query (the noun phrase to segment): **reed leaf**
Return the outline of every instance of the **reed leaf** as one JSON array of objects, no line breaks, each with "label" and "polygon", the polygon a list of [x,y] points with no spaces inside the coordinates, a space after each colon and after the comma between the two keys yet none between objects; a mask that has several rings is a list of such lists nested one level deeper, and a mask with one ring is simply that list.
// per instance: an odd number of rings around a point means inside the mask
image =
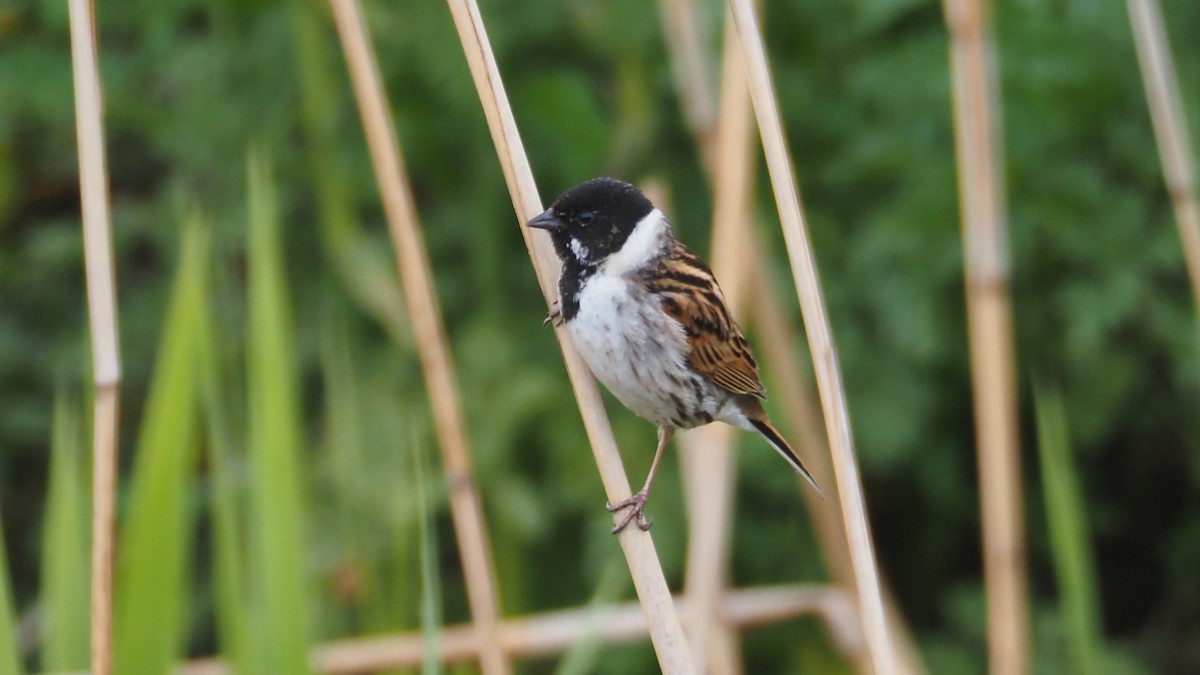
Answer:
[{"label": "reed leaf", "polygon": [[1056,388],[1042,384],[1035,388],[1035,409],[1043,487],[1050,544],[1060,596],[1060,604],[1074,672],[1083,675],[1100,672],[1102,638],[1099,619],[1098,597],[1086,515],[1086,508],[1077,470],[1072,459],[1066,415],[1062,395]]},{"label": "reed leaf", "polygon": [[[210,483],[209,514],[212,523],[213,577],[217,634],[220,650],[234,672],[246,674],[254,672],[249,657],[249,625],[246,613],[244,567],[245,558],[240,525],[243,515],[239,505],[235,477],[237,460],[224,388],[219,378],[219,349],[208,292],[201,292],[197,300],[195,332],[197,344],[196,357],[200,374],[201,408],[207,435],[207,455]],[[194,215],[196,228],[207,233],[207,225],[199,215]]]},{"label": "reed leaf", "polygon": [[420,551],[422,644],[424,657],[422,667],[422,675],[441,675],[440,655],[441,609],[440,587],[441,583],[437,559],[437,541],[434,515],[432,506],[433,500],[428,487],[435,482],[426,466],[423,447],[414,438],[412,451],[413,461],[413,473],[417,478],[415,483],[418,499],[418,520]]},{"label": "reed leaf", "polygon": [[130,488],[128,519],[123,529],[118,562],[114,646],[115,672],[152,675],[168,672],[180,649],[187,622],[188,589],[186,580],[192,536],[189,488],[197,456],[197,413],[198,399],[195,326],[206,271],[207,243],[201,230],[189,223],[182,240],[181,255],[141,426]]},{"label": "reed leaf", "polygon": [[252,150],[248,159],[248,277],[247,338],[248,446],[250,462],[250,544],[252,584],[257,590],[257,645],[260,650],[259,672],[298,674],[310,672],[306,657],[309,621],[304,568],[303,524],[305,517],[301,504],[300,441],[298,422],[297,383],[292,363],[291,324],[280,239],[274,180],[269,163]]},{"label": "reed leaf", "polygon": [[[371,542],[379,538],[378,523],[361,516],[372,511],[370,496],[374,494],[365,481],[369,465],[365,460],[361,412],[363,408],[361,386],[350,349],[346,311],[330,303],[322,313],[320,340],[320,360],[325,403],[324,412],[325,434],[322,466],[339,538],[338,569],[354,575],[358,589],[348,589],[354,596],[338,598],[358,612],[357,629],[379,630],[387,625],[372,625],[370,620],[386,615],[384,593],[374,592],[376,581],[367,555]],[[327,622],[322,628],[325,633],[335,627]]]},{"label": "reed leaf", "polygon": [[619,560],[614,555],[604,569],[593,593],[586,606],[586,628],[584,634],[565,651],[555,671],[556,675],[582,675],[597,672],[601,650],[603,643],[600,633],[600,629],[605,620],[612,614],[613,608],[621,596],[628,592],[628,579]]},{"label": "reed leaf", "polygon": [[43,611],[40,665],[46,671],[78,670],[87,668],[89,631],[88,614],[88,532],[86,505],[88,491],[81,462],[83,455],[79,401],[61,388],[56,395],[51,432],[49,480],[42,548],[40,603]]},{"label": "reed leaf", "polygon": [[0,524],[0,675],[19,675],[23,672],[21,666],[14,622],[14,608],[9,579],[9,572],[2,524]]}]

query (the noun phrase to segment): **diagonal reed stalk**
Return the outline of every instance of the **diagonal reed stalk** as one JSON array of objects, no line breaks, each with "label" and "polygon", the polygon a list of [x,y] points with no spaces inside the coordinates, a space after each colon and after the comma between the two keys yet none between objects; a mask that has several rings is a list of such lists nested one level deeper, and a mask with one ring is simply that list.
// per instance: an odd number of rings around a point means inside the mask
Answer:
[{"label": "diagonal reed stalk", "polygon": [[837,357],[822,296],[814,257],[802,217],[798,193],[767,62],[762,36],[750,0],[730,0],[729,4],[742,45],[753,104],[807,333],[830,444],[838,496],[849,540],[850,558],[856,582],[858,604],[869,654],[876,675],[888,675],[896,670],[890,641],[861,481],[853,448],[853,441]]},{"label": "diagonal reed stalk", "polygon": [[[802,377],[803,369],[794,350],[799,338],[780,310],[785,305],[765,273],[752,275],[751,295],[759,299],[752,316],[766,361],[773,364],[772,371],[776,379],[775,390],[782,403],[782,408],[790,414],[792,441],[798,453],[820,485],[831,484],[831,469],[826,440],[820,432],[821,422],[813,402],[810,388]],[[808,488],[803,478],[797,477],[827,568],[837,585],[850,594],[855,593],[855,580],[849,560],[848,540],[838,500],[825,499]],[[885,579],[880,579],[897,673],[906,675],[926,672],[904,617],[900,611]],[[858,672],[871,673],[870,659],[861,642],[843,644],[844,651]],[[759,237],[749,241],[753,248],[751,257],[766,264],[770,259],[762,250]]]},{"label": "diagonal reed stalk", "polygon": [[1027,588],[1024,555],[1011,310],[1007,282],[1006,219],[1001,169],[1000,111],[986,2],[982,0],[944,0],[945,15],[950,34],[956,145],[963,226],[967,314],[974,396],[981,506],[990,672],[994,675],[1016,675],[1027,671],[1028,632]]},{"label": "diagonal reed stalk", "polygon": [[[547,239],[543,237],[533,238],[523,223],[543,210],[533,177],[483,24],[477,4],[472,0],[448,0],[449,5],[487,121],[516,214],[520,231],[530,254],[541,289],[548,304],[555,298],[559,264]],[[651,536],[637,528],[627,528],[618,535],[649,629],[661,670],[665,673],[690,673],[695,671]],[[595,381],[561,329],[555,330],[607,497],[614,503],[631,495],[629,484]]]},{"label": "diagonal reed stalk", "polygon": [[479,642],[482,671],[487,675],[504,675],[511,670],[498,642],[498,605],[493,564],[478,491],[472,479],[468,446],[452,360],[434,290],[429,262],[418,224],[416,210],[371,43],[356,0],[330,0],[333,14],[346,58],[395,252],[402,288],[411,319],[415,346],[419,357],[434,418],[450,495],[450,505],[461,556],[469,601]]},{"label": "diagonal reed stalk", "polygon": [[[715,130],[702,127],[704,120],[696,113],[703,107],[685,102],[684,112],[697,143],[714,187],[714,269],[719,270],[721,252],[740,250],[742,259],[766,261],[758,239],[721,226],[739,222],[752,222],[753,214],[748,207],[740,214],[733,213],[721,195],[722,185],[742,171],[736,167],[740,158],[728,144],[752,144],[744,66],[731,19],[727,14],[721,92]],[[727,560],[727,552],[712,553],[713,542],[724,540],[715,534],[728,525],[709,513],[720,511],[709,504],[724,493],[724,463],[720,442],[730,443],[731,435],[709,432],[718,425],[679,437],[687,479],[693,541],[688,555],[687,592],[696,608],[689,620],[689,634],[694,642],[710,634],[703,620],[713,620],[700,593],[717,592],[724,578],[712,576],[713,560]],[[747,294],[761,300],[746,309],[755,310],[750,318],[757,323],[767,363],[772,363],[784,410],[790,414],[796,447],[820,485],[832,485],[827,443],[819,431],[820,421],[807,386],[800,376],[801,368],[791,348],[797,337],[775,310],[761,308],[782,308],[784,304],[762,275],[744,264],[736,269],[752,287]],[[838,585],[853,595],[855,582],[849,560],[847,537],[838,503],[811,491],[798,476],[799,490],[814,523],[826,565]],[[704,65],[691,45],[694,41],[678,37],[697,31],[678,28],[666,31],[666,42],[673,59],[694,61],[690,68],[676,68],[677,88],[687,102],[707,91],[704,78],[688,74],[704,72]],[[924,671],[902,617],[884,585],[884,596],[898,672],[917,673]],[[741,662],[730,662],[727,640],[737,636],[718,625],[711,650],[719,665],[714,672],[734,672]],[[870,672],[869,658],[860,639],[842,642],[843,650],[859,672]],[[718,271],[730,302],[743,292],[735,290],[743,282],[728,271]],[[694,10],[662,7],[669,20],[692,20]],[[703,658],[693,644],[698,667],[704,671]],[[745,124],[745,137],[729,132]],[[695,497],[703,495],[705,503],[695,504]]]},{"label": "diagonal reed stalk", "polygon": [[1156,0],[1126,0],[1166,184],[1172,203],[1194,297],[1200,304],[1200,207],[1198,203],[1195,159],[1179,92],[1178,79],[1171,55],[1169,41],[1163,22],[1160,3]]},{"label": "diagonal reed stalk", "polygon": [[102,100],[93,9],[91,0],[68,0],[80,176],[80,185],[94,387],[92,547],[91,610],[91,666],[93,675],[110,675],[112,654],[112,572],[115,547],[114,521],[120,369],[105,152],[102,122]]}]

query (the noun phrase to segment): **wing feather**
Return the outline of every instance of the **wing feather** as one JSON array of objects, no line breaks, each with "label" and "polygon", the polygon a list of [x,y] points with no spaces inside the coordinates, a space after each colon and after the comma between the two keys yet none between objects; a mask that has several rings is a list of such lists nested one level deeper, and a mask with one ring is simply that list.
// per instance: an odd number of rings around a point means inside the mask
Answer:
[{"label": "wing feather", "polygon": [[661,296],[661,309],[682,325],[689,345],[688,362],[697,372],[731,393],[765,398],[765,391],[761,383],[756,364],[747,342],[729,313],[721,289],[706,264],[680,244],[648,275],[647,282],[651,290]]}]

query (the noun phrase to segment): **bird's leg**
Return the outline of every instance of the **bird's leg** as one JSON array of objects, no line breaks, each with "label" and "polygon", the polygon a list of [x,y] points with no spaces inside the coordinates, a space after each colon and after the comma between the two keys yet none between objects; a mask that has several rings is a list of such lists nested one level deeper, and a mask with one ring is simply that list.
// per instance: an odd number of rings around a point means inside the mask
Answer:
[{"label": "bird's leg", "polygon": [[617,534],[636,519],[638,527],[644,531],[648,531],[652,523],[645,518],[644,511],[648,497],[648,493],[666,446],[675,431],[673,427],[660,427],[658,431],[659,441],[652,464],[642,489],[628,498],[614,504],[606,503],[606,508],[611,512],[616,512],[628,508],[630,509],[623,519],[613,527],[612,533]]}]

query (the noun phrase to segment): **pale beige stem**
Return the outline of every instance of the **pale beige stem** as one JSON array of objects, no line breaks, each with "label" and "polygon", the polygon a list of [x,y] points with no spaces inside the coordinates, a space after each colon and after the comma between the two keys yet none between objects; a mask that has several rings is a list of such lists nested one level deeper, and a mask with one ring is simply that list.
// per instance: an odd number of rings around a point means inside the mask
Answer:
[{"label": "pale beige stem", "polygon": [[[565,610],[502,621],[500,632],[502,649],[512,658],[534,658],[561,653],[583,638],[596,637],[609,645],[645,640],[648,630],[646,616],[635,603]],[[719,604],[721,619],[732,626],[753,627],[809,615],[820,616],[830,625],[837,643],[859,640],[851,603],[842,591],[824,586],[786,585],[753,588],[727,592]],[[314,648],[310,661],[317,672],[345,675],[419,666],[424,658],[423,636],[419,633],[402,634],[350,639],[327,643]],[[471,626],[445,626],[439,633],[439,661],[445,664],[469,662],[475,658],[479,649],[478,636]],[[182,675],[227,675],[228,671],[220,659],[210,658],[189,662],[176,671]],[[678,611],[686,615],[690,599],[674,599]]]},{"label": "pale beige stem", "polygon": [[895,661],[889,636],[874,551],[867,518],[865,500],[858,468],[839,367],[821,291],[814,258],[803,221],[797,189],[760,31],[749,0],[729,0],[731,9],[744,52],[752,99],[806,329],[831,448],[835,479],[850,546],[850,561],[855,577],[860,614],[872,663],[877,675],[889,675],[895,671]]},{"label": "pale beige stem", "polygon": [[[472,0],[448,0],[453,17],[485,115],[518,220],[519,229],[529,251],[547,305],[555,298],[559,264],[548,240],[543,236],[533,238],[524,222],[543,211],[533,177],[483,24],[477,4]],[[627,528],[618,535],[640,602],[649,624],[651,638],[663,673],[694,673],[690,654],[650,535],[638,528]],[[631,495],[629,483],[594,380],[587,367],[573,349],[564,331],[560,327],[556,333],[609,503],[618,503]]]},{"label": "pale beige stem", "polygon": [[981,0],[944,0],[946,20],[951,36],[951,58],[956,142],[963,227],[967,312],[974,395],[982,523],[990,672],[994,675],[1016,675],[1027,671],[1028,619],[1023,527],[1020,497],[1020,471],[1011,318],[1007,281],[1006,219],[1002,181],[1002,152],[999,104],[986,3]]},{"label": "pale beige stem", "polygon": [[[781,402],[775,407],[787,412],[793,448],[826,494],[824,498],[809,488],[802,477],[797,476],[800,493],[813,524],[816,537],[828,571],[834,583],[853,597],[855,593],[855,580],[849,557],[848,540],[838,500],[834,498],[836,490],[826,440],[821,432],[822,422],[804,374],[806,370],[794,350],[801,338],[785,318],[785,303],[763,273],[753,276],[751,294],[759,300],[752,306],[751,318],[757,329],[757,347],[761,349],[764,361],[771,364],[775,385],[770,393]],[[870,673],[870,659],[862,643],[846,654],[860,673]],[[767,260],[757,237],[750,241],[757,260]]]},{"label": "pale beige stem", "polygon": [[707,167],[713,167],[716,149],[713,141],[713,134],[717,124],[713,108],[714,95],[695,4],[692,0],[659,0],[664,36],[681,101],[685,120]]},{"label": "pale beige stem", "polygon": [[119,386],[115,384],[97,385],[95,392],[93,428],[93,474],[91,580],[91,654],[92,674],[107,675],[112,672],[113,599],[113,572],[116,545],[115,536],[115,495],[117,484],[117,450],[119,415]]},{"label": "pale beige stem", "polygon": [[[709,425],[683,435],[681,444],[689,510],[689,543],[684,586],[692,611],[687,620],[693,656],[699,673],[740,673],[741,657],[734,648],[736,639],[730,627],[721,623],[718,608],[727,583],[737,467],[734,457],[733,429],[725,425]],[[753,236],[750,204],[753,179],[753,121],[741,54],[731,22],[727,21],[716,132],[697,135],[709,139],[705,152],[714,192],[712,267],[732,314],[739,318],[748,293],[747,283],[752,266],[746,239]]]},{"label": "pale beige stem", "polygon": [[736,477],[732,437],[734,429],[726,425],[712,424],[681,434],[678,441],[687,506],[689,539],[684,574],[684,592],[688,600],[687,632],[698,673],[740,673],[740,656],[725,648],[731,640],[729,626],[721,624],[718,606],[727,584],[733,496]]},{"label": "pale beige stem", "polygon": [[1179,91],[1178,79],[1171,54],[1168,36],[1164,27],[1160,3],[1156,0],[1126,0],[1166,184],[1171,199],[1195,301],[1200,305],[1200,208],[1198,204],[1195,159]]},{"label": "pale beige stem", "polygon": [[[727,576],[728,536],[735,466],[731,458],[733,429],[726,425],[712,424],[676,436],[678,445],[687,506],[689,536],[685,575],[685,591],[689,613],[685,620],[694,663],[698,673],[711,672],[734,675],[742,671],[736,631],[722,619],[714,604],[723,592]],[[639,186],[644,195],[666,213],[672,212],[669,195],[664,185],[654,178],[642,179]]]},{"label": "pale beige stem", "polygon": [[499,612],[491,552],[477,489],[472,479],[467,438],[464,429],[454,368],[434,290],[431,272],[411,191],[371,43],[355,0],[331,0],[331,7],[346,58],[395,251],[400,279],[411,320],[414,340],[423,372],[443,459],[443,466],[450,492],[450,506],[459,548],[482,670],[486,675],[504,675],[512,670],[498,640]]},{"label": "pale beige stem", "polygon": [[93,372],[95,389],[93,431],[93,485],[91,579],[91,668],[94,675],[110,675],[112,668],[112,634],[113,562],[115,550],[114,512],[119,414],[120,365],[118,348],[115,292],[102,113],[102,98],[93,7],[91,0],[68,0],[80,176],[80,188]]}]

